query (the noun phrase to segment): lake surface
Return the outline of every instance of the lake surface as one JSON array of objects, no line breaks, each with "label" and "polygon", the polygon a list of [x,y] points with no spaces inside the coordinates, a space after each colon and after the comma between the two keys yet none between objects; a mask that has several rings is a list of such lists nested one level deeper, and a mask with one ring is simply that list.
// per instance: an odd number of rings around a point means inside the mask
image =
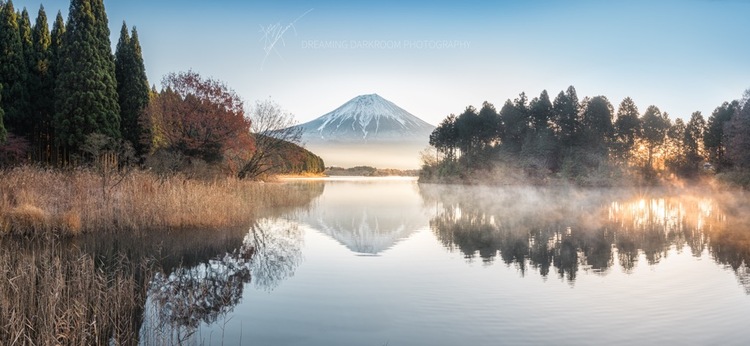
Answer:
[{"label": "lake surface", "polygon": [[747,193],[718,193],[702,190],[643,189],[639,190],[499,187],[493,188],[421,185],[408,178],[341,178],[322,180],[293,180],[284,182],[316,196],[309,206],[257,221],[246,230],[215,234],[194,234],[129,241],[81,240],[76,246],[124,249],[133,256],[157,255],[163,268],[148,280],[140,336],[141,344],[236,345],[499,345],[536,344],[575,345],[708,345],[750,345],[750,206]]},{"label": "lake surface", "polygon": [[[750,344],[747,327],[750,316],[750,225],[747,211],[747,195],[657,190],[637,191],[421,186],[411,179],[334,179],[325,181],[293,181],[288,184],[323,185],[323,192],[307,209],[257,223],[244,243],[259,250],[244,264],[232,259],[192,268],[196,277],[205,277],[207,268],[214,268],[222,277],[246,264],[247,271],[240,296],[208,323],[200,321],[187,341],[198,344],[327,345],[356,345],[639,344]],[[170,285],[168,280],[154,285]]]}]

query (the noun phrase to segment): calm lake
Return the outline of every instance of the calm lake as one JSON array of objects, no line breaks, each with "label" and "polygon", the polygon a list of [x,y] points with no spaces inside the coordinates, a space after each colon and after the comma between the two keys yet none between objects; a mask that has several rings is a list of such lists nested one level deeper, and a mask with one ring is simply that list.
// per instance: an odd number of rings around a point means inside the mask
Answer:
[{"label": "calm lake", "polygon": [[122,250],[130,256],[154,256],[162,269],[147,279],[139,338],[141,344],[238,345],[512,345],[524,344],[587,345],[750,345],[750,196],[744,192],[726,193],[697,190],[644,188],[640,190],[447,186],[421,185],[408,178],[343,178],[320,180],[292,180],[283,182],[314,196],[308,206],[257,221],[247,229],[219,235],[198,232],[171,237],[142,237],[135,239],[78,239],[73,246],[99,254]]}]

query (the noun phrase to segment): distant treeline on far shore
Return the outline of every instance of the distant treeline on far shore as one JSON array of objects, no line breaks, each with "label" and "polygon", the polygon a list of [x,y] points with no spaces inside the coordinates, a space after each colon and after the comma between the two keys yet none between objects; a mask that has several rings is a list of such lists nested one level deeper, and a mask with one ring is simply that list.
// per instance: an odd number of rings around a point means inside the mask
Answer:
[{"label": "distant treeline on far shore", "polygon": [[458,116],[452,114],[443,120],[429,137],[432,150],[423,154],[423,169],[419,181],[429,182],[487,183],[496,184],[570,184],[589,186],[637,185],[710,178],[715,176],[722,182],[746,186],[750,184],[750,90],[746,91],[741,99],[725,102],[717,107],[706,120],[701,112],[694,112],[689,117],[672,119],[655,105],[649,105],[642,114],[629,96],[620,102],[617,112],[606,96],[586,97],[579,101],[575,87],[571,86],[551,100],[546,90],[530,101],[524,92],[514,100],[507,100],[499,111],[488,101],[478,110],[470,105]]}]

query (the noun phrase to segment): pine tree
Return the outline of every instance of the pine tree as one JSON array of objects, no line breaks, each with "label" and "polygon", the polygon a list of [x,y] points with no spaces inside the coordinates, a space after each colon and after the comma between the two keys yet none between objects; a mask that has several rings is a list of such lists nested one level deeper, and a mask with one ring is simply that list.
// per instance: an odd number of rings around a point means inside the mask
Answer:
[{"label": "pine tree", "polygon": [[529,107],[531,120],[534,131],[538,134],[544,130],[549,128],[549,123],[553,116],[552,109],[552,104],[546,90],[543,90],[538,98],[534,98],[530,103]]},{"label": "pine tree", "polygon": [[142,129],[138,119],[149,103],[149,89],[142,57],[141,49],[136,29],[133,27],[132,38],[128,33],[127,25],[123,23],[115,57],[115,62],[119,102],[121,113],[121,132],[124,138],[132,143],[138,154],[144,154],[145,147],[141,142]]},{"label": "pine tree", "polygon": [[626,97],[619,105],[614,126],[614,140],[613,144],[614,156],[620,163],[627,163],[632,155],[632,151],[636,143],[636,139],[640,137],[641,129],[640,116],[638,108],[630,97]]},{"label": "pine tree", "polygon": [[658,107],[653,105],[649,106],[641,119],[642,129],[642,137],[645,141],[648,150],[647,163],[647,174],[650,174],[652,169],[654,168],[653,159],[655,151],[661,147],[664,143],[667,133],[671,126],[667,113],[662,113]]},{"label": "pine tree", "polygon": [[595,96],[587,101],[585,109],[582,115],[581,121],[583,138],[585,146],[591,148],[595,148],[602,151],[605,155],[607,151],[607,145],[614,132],[612,120],[614,110],[611,104],[605,96]]},{"label": "pine tree", "polygon": [[5,112],[4,123],[8,131],[16,133],[21,132],[27,107],[25,87],[27,73],[27,69],[24,57],[24,50],[19,29],[19,17],[14,8],[12,1],[7,1],[0,12],[0,84],[2,88],[2,102],[0,106]]},{"label": "pine tree", "polygon": [[576,91],[574,87],[570,86],[565,93],[561,91],[555,99],[553,105],[553,113],[558,137],[564,147],[569,148],[577,144],[577,136],[580,130],[580,123],[579,116],[580,107]]},{"label": "pine tree", "polygon": [[708,155],[708,159],[719,169],[727,167],[731,164],[726,156],[726,139],[724,135],[725,126],[739,108],[739,101],[725,102],[714,110],[712,114],[708,119],[706,128],[703,139],[704,145]]},{"label": "pine tree", "polygon": [[71,0],[68,21],[61,45],[58,49],[55,95],[55,122],[56,139],[60,145],[64,146],[75,152],[90,134],[97,133],[119,139],[119,106],[117,101],[116,82],[114,74],[114,60],[109,47],[110,43],[108,35],[107,20],[101,0]]}]

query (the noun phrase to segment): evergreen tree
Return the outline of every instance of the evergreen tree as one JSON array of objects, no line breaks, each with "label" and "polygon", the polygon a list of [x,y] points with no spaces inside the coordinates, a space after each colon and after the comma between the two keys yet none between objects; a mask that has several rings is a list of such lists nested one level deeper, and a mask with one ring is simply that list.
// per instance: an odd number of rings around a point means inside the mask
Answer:
[{"label": "evergreen tree", "polygon": [[615,156],[620,160],[627,161],[634,146],[636,139],[640,137],[641,128],[640,115],[637,107],[634,102],[630,97],[626,97],[619,106],[614,126],[615,132],[615,144],[614,148]]},{"label": "evergreen tree", "polygon": [[653,159],[655,151],[663,145],[667,132],[670,127],[670,122],[667,114],[661,112],[659,108],[651,104],[648,108],[641,119],[642,127],[642,137],[644,140],[648,151],[647,155],[647,173],[650,173],[653,168]]},{"label": "evergreen tree", "polygon": [[750,169],[750,88],[745,93],[742,100],[737,103],[737,107],[733,116],[727,123],[725,129],[726,153],[731,162],[734,167],[745,170]]},{"label": "evergreen tree", "polygon": [[2,102],[0,106],[5,112],[4,122],[8,131],[16,133],[22,132],[25,115],[27,108],[25,85],[27,77],[27,70],[24,53],[24,48],[19,29],[19,17],[14,8],[11,0],[2,6],[0,13],[0,84],[2,88]]},{"label": "evergreen tree", "polygon": [[51,123],[54,110],[54,80],[51,74],[52,57],[50,49],[51,39],[44,7],[40,6],[36,21],[32,30],[33,50],[33,59],[31,60],[28,86],[30,101],[31,116],[34,126],[31,140],[34,147],[36,158],[47,162],[51,137]]},{"label": "evergreen tree", "polygon": [[516,154],[520,152],[529,129],[530,121],[529,117],[530,113],[527,103],[528,99],[523,91],[515,101],[507,100],[501,109],[499,116],[502,123],[502,130],[500,138],[505,149],[512,153]]},{"label": "evergreen tree", "polygon": [[56,113],[54,119],[57,142],[73,151],[78,150],[89,134],[98,133],[114,138],[120,138],[119,125],[120,121],[114,72],[114,61],[110,48],[106,14],[101,0],[71,0],[69,16],[62,44],[58,49],[58,64],[56,73],[55,104]]},{"label": "evergreen tree", "polygon": [[115,56],[115,67],[121,116],[121,132],[124,138],[132,143],[138,154],[144,154],[145,146],[141,143],[142,129],[139,123],[139,118],[149,102],[149,89],[139,41],[137,31],[133,27],[132,38],[128,33],[128,29],[124,21],[122,28]]},{"label": "evergreen tree", "polygon": [[50,41],[49,52],[51,61],[50,65],[52,78],[56,79],[57,72],[59,63],[59,57],[61,48],[63,44],[63,39],[65,32],[65,24],[62,15],[59,10],[53,24],[52,29],[50,35]]},{"label": "evergreen tree", "polygon": [[451,162],[457,158],[456,148],[458,140],[458,130],[456,125],[457,117],[453,114],[451,114],[443,120],[432,132],[429,139],[429,144],[435,148],[444,155],[444,160]]},{"label": "evergreen tree", "polygon": [[730,120],[739,107],[738,100],[731,102],[725,102],[714,110],[712,114],[708,119],[703,141],[709,160],[719,169],[729,166],[729,162],[726,156],[726,147],[724,135],[725,124]]},{"label": "evergreen tree", "polygon": [[552,103],[546,90],[543,90],[539,97],[535,98],[530,102],[529,109],[532,127],[534,132],[538,133],[549,127],[549,123],[553,117]]},{"label": "evergreen tree", "polygon": [[608,143],[612,137],[614,130],[612,119],[614,111],[611,104],[605,96],[596,96],[587,101],[581,120],[583,139],[585,141],[584,145],[588,148],[597,151],[599,154],[606,155]]},{"label": "evergreen tree", "polygon": [[580,128],[579,112],[580,108],[576,91],[574,87],[570,86],[565,92],[560,92],[554,101],[553,105],[553,109],[556,131],[563,147],[568,148],[574,146],[577,142],[577,138]]},{"label": "evergreen tree", "polygon": [[686,125],[683,142],[684,155],[691,174],[697,171],[701,162],[703,161],[703,141],[706,124],[701,112],[697,111],[692,114],[690,119]]}]

